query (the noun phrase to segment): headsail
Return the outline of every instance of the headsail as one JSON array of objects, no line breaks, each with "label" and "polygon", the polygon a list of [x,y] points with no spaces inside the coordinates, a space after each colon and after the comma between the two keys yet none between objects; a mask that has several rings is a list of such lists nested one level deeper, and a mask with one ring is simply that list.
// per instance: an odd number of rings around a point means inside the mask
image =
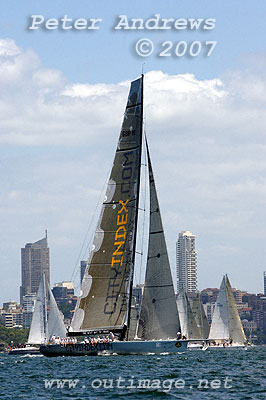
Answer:
[{"label": "headsail", "polygon": [[143,78],[132,81],[121,131],[111,173],[97,229],[94,238],[93,246],[84,275],[81,291],[81,295],[78,300],[71,326],[72,331],[102,331],[106,330],[121,331],[128,325],[128,316],[130,308],[130,294],[132,289],[136,236],[138,207],[141,155],[143,107]]},{"label": "headsail", "polygon": [[232,339],[233,343],[241,344],[245,344],[246,340],[246,336],[245,335],[240,317],[237,309],[234,297],[230,283],[227,274],[225,278],[226,282],[227,294],[228,298],[229,314],[229,324],[230,338]]},{"label": "headsail", "polygon": [[178,314],[171,272],[161,218],[159,206],[151,163],[148,147],[147,145],[150,193],[150,218],[149,237],[148,254],[145,281],[138,331],[138,337],[146,340],[175,338],[177,333],[180,329]]},{"label": "headsail", "polygon": [[61,338],[66,336],[66,329],[63,320],[61,316],[56,302],[54,298],[53,294],[49,285],[49,283],[47,283],[49,299],[49,309],[48,324],[47,322],[48,328],[48,337],[46,338],[50,339],[53,335],[61,337]]},{"label": "headsail", "polygon": [[47,308],[46,285],[45,274],[43,273],[42,275],[35,302],[31,325],[28,340],[28,344],[39,344],[43,343],[47,337]]}]

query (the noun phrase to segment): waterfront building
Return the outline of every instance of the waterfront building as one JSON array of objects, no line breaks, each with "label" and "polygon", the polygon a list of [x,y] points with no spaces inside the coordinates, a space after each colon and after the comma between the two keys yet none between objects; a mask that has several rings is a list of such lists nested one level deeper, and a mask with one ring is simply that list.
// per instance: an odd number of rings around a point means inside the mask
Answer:
[{"label": "waterfront building", "polygon": [[1,321],[3,325],[7,328],[12,328],[16,326],[21,327],[23,326],[23,315],[22,310],[18,303],[14,301],[13,301],[8,302],[3,304],[3,308],[1,310]]},{"label": "waterfront building", "polygon": [[34,243],[30,243],[26,244],[25,248],[21,248],[21,275],[20,298],[20,303],[23,304],[23,297],[26,295],[38,294],[37,293],[41,278],[43,272],[45,273],[47,281],[50,285],[50,264],[49,251],[47,239],[47,231],[46,233],[46,237]]},{"label": "waterfront building", "polygon": [[263,274],[264,280],[264,294],[266,297],[266,272],[265,270]]},{"label": "waterfront building", "polygon": [[54,296],[56,300],[64,298],[72,298],[74,295],[74,286],[73,282],[69,281],[64,281],[56,283],[55,283],[53,288],[52,291]]},{"label": "waterfront building", "polygon": [[74,286],[73,282],[69,281],[64,281],[56,283],[55,284],[52,290],[53,294],[58,306],[59,310],[63,313],[64,317],[64,323],[69,326],[74,311],[77,299],[78,298],[74,296]]},{"label": "waterfront building", "polygon": [[182,289],[187,293],[197,293],[197,255],[195,246],[195,242],[196,236],[189,231],[184,231],[179,234],[178,240],[176,244],[176,264],[177,286],[177,290],[179,293]]},{"label": "waterfront building", "polygon": [[36,299],[36,295],[30,294],[23,296],[22,307],[24,312],[26,312],[33,313],[34,309],[34,304]]}]

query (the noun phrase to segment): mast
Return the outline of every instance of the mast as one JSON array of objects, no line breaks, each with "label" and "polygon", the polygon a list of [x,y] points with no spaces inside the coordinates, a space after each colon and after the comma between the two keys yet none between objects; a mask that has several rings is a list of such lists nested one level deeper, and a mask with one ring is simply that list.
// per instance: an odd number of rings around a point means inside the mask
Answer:
[{"label": "mast", "polygon": [[142,145],[143,131],[143,100],[144,86],[143,88],[144,80],[144,74],[142,74],[141,77],[141,116],[140,137],[139,165],[138,168],[138,189],[139,187],[136,203],[135,225],[136,226],[133,245],[133,257],[132,262],[131,279],[130,283],[129,302],[128,310],[127,325],[127,341],[129,337],[130,321],[131,314],[132,298],[133,287],[134,269],[135,265],[136,245],[138,220],[139,198],[140,184],[141,162]]}]

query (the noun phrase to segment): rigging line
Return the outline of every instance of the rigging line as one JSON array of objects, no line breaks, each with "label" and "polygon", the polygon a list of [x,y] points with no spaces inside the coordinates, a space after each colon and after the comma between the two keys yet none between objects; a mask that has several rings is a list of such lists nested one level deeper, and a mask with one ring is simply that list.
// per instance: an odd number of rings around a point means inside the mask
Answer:
[{"label": "rigging line", "polygon": [[88,239],[89,233],[91,229],[91,227],[94,221],[95,215],[102,197],[103,196],[103,192],[106,186],[110,174],[110,170],[109,168],[108,174],[106,178],[96,205],[95,207],[91,218],[89,224],[86,234],[76,261],[74,269],[72,273],[70,281],[75,280],[78,273],[78,268],[79,262],[83,251],[83,257],[86,251],[87,252],[89,246],[92,240],[91,238],[89,242],[89,243],[86,247],[85,251],[84,252],[84,247],[86,242]]}]

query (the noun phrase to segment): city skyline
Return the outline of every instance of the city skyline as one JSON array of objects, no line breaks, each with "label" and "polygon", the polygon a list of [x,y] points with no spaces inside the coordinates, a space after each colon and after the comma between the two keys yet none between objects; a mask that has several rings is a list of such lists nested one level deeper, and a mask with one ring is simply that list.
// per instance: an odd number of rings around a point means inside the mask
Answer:
[{"label": "city skyline", "polygon": [[[180,289],[186,289],[187,284],[189,288],[196,287],[196,290],[184,290],[189,292],[190,291],[196,293],[209,288],[215,289],[219,289],[219,282],[213,286],[207,284],[205,281],[205,287],[198,288],[197,281],[198,270],[196,249],[195,242],[196,235],[194,235],[189,231],[183,231],[178,234],[178,239],[176,243],[176,260],[175,267],[176,274],[172,274],[173,280],[175,283],[177,278],[176,291],[177,295]],[[41,256],[45,262],[48,260],[48,273],[49,285],[50,283],[50,248],[48,247],[47,230],[44,238],[32,243],[27,243],[24,248],[21,248],[21,283],[22,281],[22,272],[25,267],[25,259],[28,260],[30,255],[31,261],[30,265],[34,266],[35,272],[35,278],[40,275],[37,270],[42,270],[40,259]],[[190,278],[190,284],[185,283],[186,279],[182,281],[180,279],[181,286],[178,285],[178,251],[181,257],[180,260],[183,265],[187,260],[180,254],[183,253],[187,246],[190,248],[188,260],[189,268],[195,269],[192,280]],[[75,272],[77,269],[77,265],[72,272],[72,276],[75,276],[75,289],[78,293],[87,263],[88,262],[83,260],[80,263],[78,269],[79,273]],[[20,305],[24,304],[22,299],[25,294],[28,296],[36,294],[39,285],[35,279],[33,284],[34,288],[32,293],[29,288],[24,295],[22,284],[19,288],[20,296]],[[262,289],[255,292],[250,291],[245,288],[239,288],[238,284],[231,287],[238,288],[238,290],[259,294],[263,293],[266,294],[266,271],[263,271]],[[17,301],[17,297],[15,296],[12,298],[3,298],[2,303],[6,302],[7,300],[12,301]],[[187,273],[187,264],[184,270],[184,264],[180,271],[181,275]],[[56,282],[54,279],[54,285],[56,285],[58,281],[70,281],[62,277]],[[48,258],[44,254],[40,255],[43,251],[48,254]],[[138,285],[139,281],[134,283]],[[193,252],[193,258],[191,255]]]}]

